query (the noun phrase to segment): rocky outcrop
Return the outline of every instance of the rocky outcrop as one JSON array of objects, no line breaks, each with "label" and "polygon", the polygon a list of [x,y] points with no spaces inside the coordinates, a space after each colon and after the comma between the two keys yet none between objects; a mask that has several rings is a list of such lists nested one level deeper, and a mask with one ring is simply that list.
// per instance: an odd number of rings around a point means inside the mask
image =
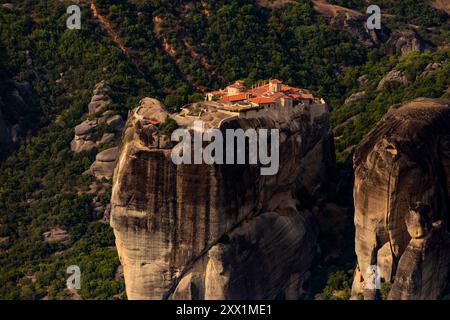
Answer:
[{"label": "rocky outcrop", "polygon": [[259,6],[270,9],[279,9],[284,7],[290,4],[295,4],[295,1],[291,0],[257,0],[256,2]]},{"label": "rocky outcrop", "polygon": [[403,71],[397,70],[393,69],[395,70],[392,70],[381,79],[377,87],[377,90],[382,90],[388,82],[389,83],[395,83],[398,85],[405,85],[410,83],[410,82],[405,75]]},{"label": "rocky outcrop", "polygon": [[367,300],[376,298],[377,292],[373,287],[367,285],[367,280],[371,278],[371,270],[378,268],[381,282],[392,282],[391,299],[437,299],[444,285],[447,273],[449,247],[447,228],[450,215],[449,208],[450,172],[450,106],[448,101],[420,98],[402,105],[394,106],[357,147],[354,157],[355,180],[354,193],[355,214],[354,221],[356,230],[355,243],[358,265],[355,275],[352,292],[354,299],[361,292]]},{"label": "rocky outcrop", "polygon": [[449,15],[450,15],[450,7],[448,1],[449,0],[432,0],[431,3],[431,5],[435,8],[439,10],[441,10],[445,12]]},{"label": "rocky outcrop", "polygon": [[400,259],[398,263],[397,270],[392,288],[389,295],[389,299],[394,300],[424,300],[437,299],[445,288],[447,282],[448,268],[450,260],[450,236],[443,225],[442,221],[432,222],[433,213],[430,206],[418,203],[416,207],[411,208],[409,215],[407,215],[406,220],[407,231],[411,239]]},{"label": "rocky outcrop", "polygon": [[[302,287],[317,251],[317,228],[312,215],[301,200],[302,196],[311,197],[317,196],[327,175],[327,168],[334,160],[330,140],[329,111],[313,117],[307,106],[298,107],[284,120],[261,116],[257,118],[233,116],[217,108],[215,103],[203,104],[201,115],[190,116],[191,112],[176,116],[168,114],[163,105],[155,99],[146,98],[130,115],[125,128],[115,170],[111,203],[111,225],[114,229],[119,256],[123,267],[128,299],[271,299],[279,297],[297,299],[302,291]],[[259,165],[175,165],[170,158],[173,145],[167,134],[160,132],[156,122],[173,117],[179,125],[191,130],[192,120],[202,120],[209,126],[224,130],[228,128],[280,128],[280,168],[277,175],[261,177]]]},{"label": "rocky outcrop", "polygon": [[12,11],[16,10],[16,8],[14,4],[10,3],[6,3],[2,4],[2,6],[3,7],[7,9]]},{"label": "rocky outcrop", "polygon": [[420,75],[419,77],[425,77],[429,76],[435,72],[438,71],[443,68],[443,67],[446,62],[446,61],[442,62],[436,62],[430,63],[428,64]]},{"label": "rocky outcrop", "polygon": [[336,28],[349,33],[355,40],[360,42],[363,46],[370,47],[376,46],[380,43],[385,41],[388,37],[388,30],[384,28],[380,30],[369,30],[367,27],[367,21],[368,15],[362,14],[361,12],[344,7],[329,3],[324,0],[312,0],[313,8],[327,20],[329,24]]},{"label": "rocky outcrop", "polygon": [[86,120],[75,127],[75,134],[74,138],[71,143],[71,150],[77,153],[85,151],[89,151],[95,148],[96,144],[92,139],[93,135],[98,124],[96,120]]},{"label": "rocky outcrop", "polygon": [[115,167],[118,151],[118,147],[112,147],[114,148],[107,149],[97,154],[95,162],[91,165],[90,169],[90,173],[98,179],[102,179],[103,178],[108,179],[112,178]]},{"label": "rocky outcrop", "polygon": [[391,35],[385,44],[385,52],[388,54],[402,55],[413,51],[417,51],[422,52],[425,48],[425,44],[413,30],[394,30]]},{"label": "rocky outcrop", "polygon": [[[85,151],[90,151],[99,146],[110,143],[117,139],[120,135],[124,126],[124,121],[121,115],[118,114],[112,110],[107,110],[111,107],[112,101],[110,97],[111,91],[111,87],[105,82],[103,81],[96,84],[93,92],[93,96],[88,107],[89,111],[89,118],[82,122],[82,123],[75,127],[75,136],[71,143],[71,150],[77,153]],[[107,128],[107,132],[104,132],[101,136],[98,132],[101,130],[105,131],[105,127]]]},{"label": "rocky outcrop", "polygon": [[93,115],[103,111],[112,103],[112,101],[109,95],[111,92],[111,88],[105,81],[101,81],[95,85],[92,98],[90,103],[88,106],[89,114]]},{"label": "rocky outcrop", "polygon": [[70,237],[66,230],[64,230],[58,227],[57,227],[43,233],[44,241],[49,243],[60,242],[66,243],[69,241]]},{"label": "rocky outcrop", "polygon": [[357,102],[365,99],[366,97],[366,92],[364,91],[360,91],[362,92],[357,92],[351,95],[345,100],[344,104],[348,105],[349,104],[353,104]]},{"label": "rocky outcrop", "polygon": [[369,81],[369,77],[366,75],[360,75],[362,76],[358,77],[357,82],[359,86],[362,86],[368,83]]},{"label": "rocky outcrop", "polygon": [[369,30],[367,27],[367,18],[365,15],[357,16],[353,16],[340,12],[331,20],[331,25],[342,30],[346,31],[356,40],[366,47],[374,47],[387,40],[388,32],[385,28],[378,30]]}]

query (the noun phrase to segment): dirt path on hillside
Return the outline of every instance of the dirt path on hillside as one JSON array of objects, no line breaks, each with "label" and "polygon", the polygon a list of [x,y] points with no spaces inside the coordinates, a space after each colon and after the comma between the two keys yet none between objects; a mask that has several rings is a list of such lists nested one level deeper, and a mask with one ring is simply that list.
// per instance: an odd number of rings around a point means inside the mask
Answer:
[{"label": "dirt path on hillside", "polygon": [[193,84],[197,91],[204,92],[205,88],[202,87],[195,84],[193,78],[189,75],[185,75],[181,72],[180,67],[181,61],[177,58],[177,54],[175,50],[168,41],[161,33],[161,29],[162,19],[158,16],[153,17],[153,31],[156,36],[161,42],[162,48],[166,54],[172,58],[178,70],[180,75],[184,81]]},{"label": "dirt path on hillside", "polygon": [[115,43],[117,47],[119,47],[124,54],[128,55],[130,54],[130,50],[126,47],[125,46],[122,39],[120,38],[118,34],[114,32],[111,26],[109,21],[99,13],[97,9],[93,0],[90,0],[90,8],[95,18],[97,18],[101,25],[105,30],[110,38]]},{"label": "dirt path on hillside", "polygon": [[431,5],[435,8],[444,11],[448,14],[450,15],[450,0],[436,0],[431,3]]},{"label": "dirt path on hillside", "polygon": [[[161,42],[163,50],[172,58],[179,70],[181,66],[181,62],[176,51],[173,46],[169,43],[167,39],[163,34],[161,30],[161,26],[163,22],[162,18],[159,16],[155,16],[153,19],[153,31],[156,36]],[[213,70],[206,57],[200,54],[196,51],[194,47],[187,38],[183,38],[180,43],[187,52],[191,58],[197,61],[202,68],[211,73],[211,76],[215,77],[224,82],[224,78],[219,74]],[[198,90],[202,92],[206,92],[206,87],[196,84],[193,79],[190,75],[184,75],[185,78]]]},{"label": "dirt path on hillside", "polygon": [[350,16],[351,17],[359,17],[363,14],[355,10],[350,9],[336,5],[329,4],[326,0],[312,0],[313,7],[315,11],[322,15],[333,18],[340,12],[344,12]]},{"label": "dirt path on hillside", "polygon": [[262,7],[269,9],[278,9],[283,7],[287,5],[287,4],[291,4],[296,3],[296,1],[290,0],[256,0],[257,4]]},{"label": "dirt path on hillside", "polygon": [[90,0],[89,2],[92,13],[94,17],[98,20],[100,24],[106,32],[109,37],[114,43],[130,60],[139,72],[145,77],[145,73],[142,69],[142,63],[141,59],[133,54],[131,49],[125,46],[123,39],[114,31],[109,21],[103,16],[99,13],[95,4],[93,0]]}]

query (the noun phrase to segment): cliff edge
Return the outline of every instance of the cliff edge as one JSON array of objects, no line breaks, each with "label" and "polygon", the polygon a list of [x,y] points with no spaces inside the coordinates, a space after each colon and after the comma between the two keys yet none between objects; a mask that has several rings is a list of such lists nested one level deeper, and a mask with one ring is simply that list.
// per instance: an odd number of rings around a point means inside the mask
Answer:
[{"label": "cliff edge", "polygon": [[[111,222],[116,238],[116,244],[124,272],[128,299],[273,299],[279,297],[296,300],[301,294],[303,282],[308,278],[310,267],[317,253],[317,227],[311,212],[299,201],[301,195],[316,196],[320,193],[330,167],[334,162],[328,108],[313,110],[314,106],[297,106],[283,113],[262,110],[239,115],[226,110],[225,106],[214,102],[202,102],[187,107],[178,115],[169,114],[164,105],[155,99],[144,98],[139,107],[131,112],[124,130],[113,181],[111,205]],[[169,118],[176,121],[178,126],[190,129],[194,120],[202,120],[208,127],[221,129],[280,129],[280,165],[277,175],[261,176],[259,165],[184,164],[176,165],[170,160],[173,143],[161,124]]]},{"label": "cliff edge", "polygon": [[354,299],[361,293],[365,299],[376,299],[379,287],[368,285],[367,281],[376,269],[381,281],[392,286],[389,299],[437,299],[444,288],[447,279],[450,248],[448,238],[450,171],[450,106],[448,101],[420,98],[404,104],[394,106],[356,148],[354,159],[355,178],[354,195],[355,212],[354,221],[356,230],[355,243],[358,264],[355,274],[352,293]]}]

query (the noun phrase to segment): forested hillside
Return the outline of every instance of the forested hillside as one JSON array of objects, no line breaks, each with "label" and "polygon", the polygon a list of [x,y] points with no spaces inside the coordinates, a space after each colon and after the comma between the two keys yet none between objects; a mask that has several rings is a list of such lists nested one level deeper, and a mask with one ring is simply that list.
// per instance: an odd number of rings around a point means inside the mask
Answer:
[{"label": "forested hillside", "polygon": [[[118,260],[112,231],[91,206],[94,195],[88,189],[95,178],[83,174],[95,159],[95,152],[74,153],[69,149],[75,127],[85,116],[94,85],[105,79],[113,89],[114,108],[124,116],[144,97],[158,97],[175,110],[187,102],[202,99],[202,92],[220,88],[232,81],[242,79],[249,85],[261,79],[278,78],[291,85],[307,88],[327,101],[333,109],[333,121],[338,159],[344,173],[354,146],[393,104],[418,97],[450,97],[450,22],[446,13],[431,6],[429,0],[379,1],[383,11],[383,36],[371,45],[356,40],[355,33],[367,33],[364,28],[348,30],[316,10],[312,1],[272,1],[246,0],[190,1],[182,0],[110,0],[78,1],[82,11],[81,30],[66,29],[66,9],[72,1],[13,0],[0,2],[0,117],[9,127],[20,126],[19,141],[0,144],[0,299],[17,299],[70,298],[65,290],[66,266],[73,264],[81,266],[83,284],[80,294],[83,299],[104,299],[125,298],[123,280],[116,276]],[[323,298],[331,299],[333,290],[348,292],[348,269],[353,269],[351,254],[335,262],[323,264],[310,297],[319,292]],[[388,55],[386,41],[395,30],[412,30],[422,45],[422,50]],[[23,106],[17,107],[7,98],[15,92],[12,82],[28,86],[31,91]],[[43,234],[56,226],[67,230],[70,237],[66,242],[51,243],[44,241]],[[328,2],[365,13],[366,0],[335,0]],[[120,49],[100,21],[99,16],[104,18],[127,50]],[[379,82],[392,70],[400,71],[402,80]],[[107,204],[110,197],[108,193],[101,196],[101,203]],[[353,93],[361,93],[358,99],[347,100]],[[342,184],[342,194],[349,193],[348,185]]]}]

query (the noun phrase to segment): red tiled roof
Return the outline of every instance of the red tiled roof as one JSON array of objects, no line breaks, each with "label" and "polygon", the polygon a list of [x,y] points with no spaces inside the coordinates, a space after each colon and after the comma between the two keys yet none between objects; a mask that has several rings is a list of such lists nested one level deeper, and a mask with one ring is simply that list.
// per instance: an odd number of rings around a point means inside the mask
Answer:
[{"label": "red tiled roof", "polygon": [[289,97],[290,96],[283,92],[268,92],[262,96],[265,97],[271,98],[276,100],[276,99]]},{"label": "red tiled roof", "polygon": [[145,119],[154,119],[153,116],[153,114],[145,114],[141,116]]},{"label": "red tiled roof", "polygon": [[247,96],[247,93],[243,93],[241,94],[229,96],[224,96],[219,99],[221,101],[230,101],[228,102],[240,101],[245,100]]},{"label": "red tiled roof", "polygon": [[251,98],[250,101],[259,104],[264,104],[275,103],[275,99],[267,97],[257,97],[255,98]]},{"label": "red tiled roof", "polygon": [[250,90],[248,91],[257,96],[261,95],[265,93],[269,90],[269,84],[261,86]]},{"label": "red tiled roof", "polygon": [[145,123],[149,124],[156,125],[160,123],[161,122],[152,117],[154,116],[151,114],[145,114],[142,116]]},{"label": "red tiled roof", "polygon": [[298,92],[302,90],[303,89],[293,87],[286,85],[283,84],[281,87],[281,91],[287,91]]},{"label": "red tiled roof", "polygon": [[[225,95],[220,98],[220,101],[229,102],[234,102],[246,100],[249,96],[251,97],[250,101],[256,103],[273,103],[278,99],[284,97],[289,97],[295,100],[305,99],[306,100],[313,100],[314,96],[309,92],[300,88],[292,87],[288,85],[282,84],[279,92],[271,92],[269,84],[266,84],[261,86],[246,90],[245,89],[245,86],[241,86],[242,81],[237,81],[229,86],[245,90],[237,95],[227,96],[226,94],[226,90],[221,90],[210,92],[214,95]],[[282,82],[276,79],[273,79],[269,82],[276,83],[280,83]]]}]

